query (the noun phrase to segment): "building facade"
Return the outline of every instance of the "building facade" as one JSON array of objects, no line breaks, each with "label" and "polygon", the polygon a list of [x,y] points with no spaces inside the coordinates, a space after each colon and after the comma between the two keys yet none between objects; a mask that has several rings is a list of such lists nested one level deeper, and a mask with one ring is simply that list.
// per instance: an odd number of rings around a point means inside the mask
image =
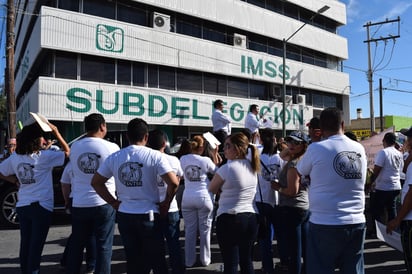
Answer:
[{"label": "building facade", "polygon": [[[280,1],[258,0],[157,0],[137,1],[71,0],[29,1],[18,1],[15,28],[15,88],[18,120],[27,125],[30,119],[29,112],[39,112],[58,125],[69,140],[83,132],[82,122],[85,115],[94,112],[103,113],[111,130],[122,130],[131,118],[141,117],[154,127],[161,127],[173,140],[212,130],[211,117],[214,99],[222,99],[225,103],[225,112],[233,120],[232,128],[236,130],[244,127],[244,121],[250,104],[259,104],[262,113],[280,137],[282,126],[282,115],[285,115],[286,131],[306,129],[305,124],[325,107],[336,106],[344,111],[346,123],[349,123],[349,75],[342,72],[341,64],[348,56],[347,39],[338,35],[338,28],[346,23],[346,6],[337,0],[308,1],[298,0]],[[283,40],[287,38],[305,24],[287,43],[285,75],[283,75]],[[286,81],[285,109],[282,109],[282,90],[283,76]],[[316,12],[326,4],[330,8],[320,15]]]}]

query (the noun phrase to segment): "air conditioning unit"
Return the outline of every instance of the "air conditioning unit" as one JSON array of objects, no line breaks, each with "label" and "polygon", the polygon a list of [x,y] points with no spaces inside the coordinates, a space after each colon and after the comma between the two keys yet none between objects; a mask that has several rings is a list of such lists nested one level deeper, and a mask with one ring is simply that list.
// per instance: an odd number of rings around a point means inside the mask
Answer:
[{"label": "air conditioning unit", "polygon": [[170,16],[168,15],[162,14],[157,12],[153,12],[153,28],[159,30],[167,32],[171,31],[170,30]]},{"label": "air conditioning unit", "polygon": [[302,105],[306,105],[306,96],[301,94],[297,94],[296,97],[296,103]]},{"label": "air conditioning unit", "polygon": [[244,35],[239,34],[235,33],[234,35],[233,44],[236,47],[247,48],[247,37]]},{"label": "air conditioning unit", "polygon": [[288,104],[292,104],[292,96],[290,95],[285,95],[285,103]]}]

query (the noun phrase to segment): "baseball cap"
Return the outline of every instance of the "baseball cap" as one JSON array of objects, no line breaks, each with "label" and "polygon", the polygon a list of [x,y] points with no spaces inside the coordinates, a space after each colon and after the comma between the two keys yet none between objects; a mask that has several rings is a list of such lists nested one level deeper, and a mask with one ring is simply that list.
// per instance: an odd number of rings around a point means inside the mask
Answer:
[{"label": "baseball cap", "polygon": [[412,135],[412,127],[411,127],[408,129],[404,128],[400,130],[400,134],[401,133],[406,136],[411,137]]},{"label": "baseball cap", "polygon": [[305,125],[308,127],[315,129],[320,129],[320,119],[318,117],[314,117]]},{"label": "baseball cap", "polygon": [[291,140],[295,140],[296,141],[308,143],[309,141],[309,139],[306,134],[301,131],[293,131],[290,135],[285,138],[285,141]]}]

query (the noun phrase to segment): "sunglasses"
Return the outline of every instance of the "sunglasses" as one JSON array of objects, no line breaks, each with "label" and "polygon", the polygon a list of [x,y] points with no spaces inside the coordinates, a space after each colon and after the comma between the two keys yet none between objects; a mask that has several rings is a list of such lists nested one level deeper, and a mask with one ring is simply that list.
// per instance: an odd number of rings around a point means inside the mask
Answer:
[{"label": "sunglasses", "polygon": [[289,139],[291,140],[287,140],[286,143],[288,144],[299,145],[305,143],[301,141],[295,141],[297,140]]}]

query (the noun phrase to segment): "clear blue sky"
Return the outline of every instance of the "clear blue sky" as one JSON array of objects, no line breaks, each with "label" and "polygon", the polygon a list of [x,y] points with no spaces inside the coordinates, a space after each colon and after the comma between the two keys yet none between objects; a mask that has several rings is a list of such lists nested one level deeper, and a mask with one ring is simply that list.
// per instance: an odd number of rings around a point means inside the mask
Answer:
[{"label": "clear blue sky", "polygon": [[[393,41],[389,39],[386,43],[382,41],[371,44],[371,55],[374,71],[373,85],[374,89],[374,112],[376,117],[380,115],[379,103],[378,80],[382,78],[383,87],[388,89],[383,91],[383,115],[395,115],[412,117],[412,4],[411,0],[343,0],[347,7],[347,25],[339,29],[339,34],[348,39],[349,59],[344,62],[344,71],[350,74],[351,95],[350,100],[351,118],[356,118],[356,108],[362,108],[364,118],[370,117],[369,88],[366,75],[368,67],[367,45],[365,41],[367,36],[364,25],[368,22],[376,23],[400,17],[400,37]],[[4,83],[5,51],[6,15],[5,0],[0,0],[0,7],[0,56],[0,84]],[[386,24],[379,27],[371,28],[371,38],[378,38],[398,34],[398,24]]]},{"label": "clear blue sky", "polygon": [[[367,79],[368,60],[367,43],[363,43],[367,38],[367,32],[364,26],[367,22],[376,23],[400,17],[400,37],[394,41],[390,40],[371,43],[371,55],[372,65],[374,69],[373,82],[374,113],[376,117],[380,115],[379,98],[379,78],[382,78],[383,92],[383,115],[394,115],[412,117],[412,1],[408,0],[343,0],[347,7],[347,25],[339,29],[339,33],[348,39],[349,59],[344,62],[344,71],[350,74],[351,95],[350,100],[351,118],[356,118],[356,108],[362,108],[364,118],[370,117],[369,86]],[[398,24],[385,24],[370,29],[371,38],[387,37],[398,34]]]}]

